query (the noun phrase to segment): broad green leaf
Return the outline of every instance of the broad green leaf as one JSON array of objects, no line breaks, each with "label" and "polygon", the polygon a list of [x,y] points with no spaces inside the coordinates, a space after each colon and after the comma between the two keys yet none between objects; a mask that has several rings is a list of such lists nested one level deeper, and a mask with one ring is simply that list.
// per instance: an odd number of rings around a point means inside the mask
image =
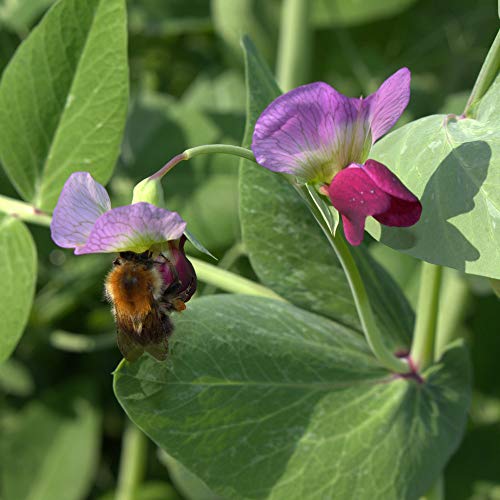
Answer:
[{"label": "broad green leaf", "polygon": [[49,6],[55,1],[53,0],[0,0],[0,24],[4,23],[6,25],[11,29],[18,32],[23,33],[27,32],[31,26],[44,11]]},{"label": "broad green leaf", "polygon": [[[262,282],[280,295],[299,306],[337,320],[352,327],[360,328],[357,313],[347,280],[333,250],[302,200],[284,177],[244,160],[240,171],[240,215],[243,239],[253,267]],[[390,277],[363,248],[351,248],[359,266],[380,325],[394,348],[403,350],[407,345],[413,322],[413,314],[402,293]],[[244,44],[247,67],[248,103],[249,107],[245,145],[249,144],[255,122],[262,111],[279,92],[277,87],[267,67],[263,64],[251,43],[245,40]]]},{"label": "broad green leaf", "polygon": [[386,245],[432,263],[447,266],[469,273],[496,278],[500,278],[500,176],[500,130],[498,126],[498,114],[500,110],[500,78],[499,76],[479,105],[476,119],[455,119],[441,115],[430,116],[411,123],[397,130],[375,145],[371,155],[391,168],[401,179],[421,200],[423,207],[422,217],[416,225],[409,228],[388,228],[371,219],[367,226],[372,235]]},{"label": "broad green leaf", "polygon": [[17,415],[13,427],[2,433],[2,451],[0,461],[0,493],[3,500],[43,500],[54,499],[77,500],[85,497],[91,485],[99,448],[100,416],[92,400],[93,393],[87,384],[73,382],[54,389],[40,400],[36,400],[30,403]]},{"label": "broad green leaf", "polygon": [[204,481],[211,489],[225,498],[294,500],[307,498],[391,500],[416,499],[430,486],[460,441],[466,419],[470,387],[468,361],[464,348],[455,344],[425,375],[425,383],[393,377],[378,366],[362,337],[346,327],[288,304],[255,297],[220,295],[195,300],[177,321],[169,360],[163,364],[146,357],[133,364],[122,363],[115,373],[115,393],[130,418],[159,445]]},{"label": "broad green leaf", "polygon": [[312,17],[312,22],[318,27],[324,28],[336,26],[348,26],[361,24],[375,21],[379,19],[396,15],[403,11],[413,4],[417,0],[380,0],[369,2],[365,2],[357,0],[313,0]]},{"label": "broad green leaf", "polygon": [[61,0],[54,5],[22,44],[5,70],[0,85],[0,158],[10,179],[23,198],[41,209],[50,211],[54,207],[63,184],[72,172],[82,170],[89,171],[100,182],[105,184],[110,177],[118,154],[125,122],[128,97],[128,78],[125,0]]},{"label": "broad green leaf", "polygon": [[22,222],[9,216],[0,215],[0,275],[2,279],[2,285],[0,289],[0,335],[0,363],[8,358],[16,346],[25,328],[31,308],[34,294],[37,271],[36,248],[30,233]]}]

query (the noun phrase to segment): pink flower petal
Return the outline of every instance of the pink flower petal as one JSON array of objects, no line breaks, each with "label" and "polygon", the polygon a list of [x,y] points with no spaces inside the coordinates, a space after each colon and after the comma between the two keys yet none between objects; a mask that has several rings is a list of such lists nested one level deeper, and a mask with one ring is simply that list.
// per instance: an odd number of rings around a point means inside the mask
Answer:
[{"label": "pink flower petal", "polygon": [[279,97],[266,108],[257,121],[253,137],[252,149],[259,164],[273,171],[295,175],[310,182],[329,182],[337,171],[354,161],[363,161],[371,144],[371,140],[367,116],[368,110],[361,109],[361,100],[344,96],[325,83],[317,82],[297,88]]},{"label": "pink flower petal", "polygon": [[[169,242],[168,246],[168,250],[162,253],[170,263],[160,263],[159,268],[165,283],[169,285],[173,283],[178,279],[181,284],[180,288],[176,291],[176,297],[186,302],[190,299],[195,292],[197,287],[197,277],[193,266],[186,256],[184,249],[184,245],[186,241],[186,237],[184,234],[179,241],[175,240]],[[173,272],[172,265],[175,270]]]},{"label": "pink flower petal", "polygon": [[334,207],[341,213],[347,240],[353,245],[361,244],[363,237],[366,216],[372,216],[382,224],[390,226],[406,227],[414,224],[420,219],[422,208],[420,202],[385,165],[373,160],[368,160],[364,165],[352,165],[337,174],[328,188],[328,193]]},{"label": "pink flower petal", "polygon": [[54,242],[59,246],[65,248],[72,248],[84,245],[96,220],[105,212],[111,208],[110,198],[104,187],[95,181],[88,172],[75,172],[67,180],[62,190],[53,214],[51,225],[51,235]]},{"label": "pink flower petal", "polygon": [[390,196],[381,189],[376,186],[360,165],[353,164],[336,175],[328,188],[328,193],[333,206],[339,211],[342,217],[346,239],[353,245],[358,245],[362,242],[364,233],[365,220],[367,216],[384,212],[389,209],[391,203]]},{"label": "pink flower petal", "polygon": [[363,102],[363,108],[369,108],[369,113],[371,126],[372,138],[373,143],[390,130],[400,117],[407,106],[410,98],[410,84],[411,74],[408,68],[403,67],[387,79],[386,79],[375,93],[367,97]]},{"label": "pink flower petal", "polygon": [[97,219],[85,245],[76,249],[75,254],[100,253],[132,251],[137,253],[141,253],[149,249],[152,245],[165,243],[170,240],[180,239],[185,229],[186,225],[180,215],[144,202],[131,205],[115,208],[103,214]]}]

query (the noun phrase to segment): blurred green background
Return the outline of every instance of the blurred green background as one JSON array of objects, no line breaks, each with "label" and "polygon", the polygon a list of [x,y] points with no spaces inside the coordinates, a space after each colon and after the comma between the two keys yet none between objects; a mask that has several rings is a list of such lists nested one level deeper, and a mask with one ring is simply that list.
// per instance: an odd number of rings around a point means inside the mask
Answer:
[{"label": "blurred green background", "polygon": [[[36,298],[29,323],[14,356],[0,367],[0,498],[4,500],[112,499],[118,473],[122,437],[126,419],[113,394],[111,374],[121,358],[115,346],[113,319],[103,298],[103,279],[112,262],[109,256],[90,255],[80,259],[55,247],[46,228],[30,226],[38,247],[39,273]],[[160,168],[170,158],[188,147],[215,142],[240,143],[244,132],[245,95],[243,65],[239,41],[241,34],[248,33],[271,67],[275,68],[281,10],[280,0],[129,0],[129,52],[131,91],[129,114],[121,156],[110,185],[114,205],[129,203],[133,184]],[[368,95],[388,76],[403,65],[412,70],[412,98],[400,124],[435,112],[460,113],[498,27],[497,4],[492,0],[477,2],[462,0],[311,0],[310,13],[314,28],[308,77],[305,82],[323,80],[347,95]],[[462,318],[461,334],[467,338],[474,363],[475,395],[466,438],[446,470],[446,490],[448,499],[500,499],[500,374],[497,368],[500,345],[498,331],[499,303],[486,279],[466,277],[450,271],[445,276],[442,314],[456,314]],[[213,156],[197,158],[174,169],[164,181],[167,205],[186,219],[190,229],[228,268],[247,277],[255,277],[239,243],[237,158]],[[145,486],[138,500],[208,499],[211,495],[187,473],[149,443]],[[0,0],[0,72],[50,4],[52,0]],[[418,286],[418,262],[373,243],[372,249],[414,302]],[[0,169],[0,194],[18,196]],[[23,487],[19,485],[19,474],[33,479]]]}]

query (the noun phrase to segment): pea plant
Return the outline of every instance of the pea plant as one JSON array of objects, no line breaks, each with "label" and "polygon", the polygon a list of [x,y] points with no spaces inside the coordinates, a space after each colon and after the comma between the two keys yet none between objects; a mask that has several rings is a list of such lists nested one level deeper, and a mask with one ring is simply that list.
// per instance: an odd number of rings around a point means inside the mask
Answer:
[{"label": "pea plant", "polygon": [[[488,334],[486,303],[497,313],[500,272],[500,130],[498,124],[500,96],[500,38],[491,30],[488,43],[478,48],[482,60],[470,70],[470,86],[448,110],[426,102],[417,113],[412,103],[421,97],[427,61],[399,55],[391,67],[380,63],[375,79],[352,35],[356,26],[394,15],[413,23],[412,1],[384,2],[358,11],[353,2],[290,0],[267,2],[232,0],[179,4],[116,0],[58,0],[54,2],[3,2],[0,12],[7,53],[0,84],[0,159],[3,170],[0,214],[0,364],[0,495],[3,500],[40,499],[342,499],[497,498],[499,451],[484,446],[484,428],[492,443],[499,439],[500,395],[490,372],[500,348]],[[321,45],[335,38],[362,85],[343,85],[344,64]],[[475,469],[464,465],[476,451],[491,465]],[[209,76],[194,78],[202,63],[200,53],[211,66]],[[182,100],[166,94],[161,85],[183,94]],[[155,50],[140,53],[149,35]],[[210,60],[219,50],[226,62]],[[271,70],[277,45],[276,75]]]}]

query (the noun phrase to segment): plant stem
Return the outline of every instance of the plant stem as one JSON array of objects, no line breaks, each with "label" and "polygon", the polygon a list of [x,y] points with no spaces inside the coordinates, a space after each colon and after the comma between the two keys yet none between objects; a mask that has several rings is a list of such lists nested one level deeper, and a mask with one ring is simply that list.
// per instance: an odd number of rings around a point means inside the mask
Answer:
[{"label": "plant stem", "polygon": [[432,264],[426,262],[422,262],[422,266],[416,320],[412,346],[410,356],[420,372],[424,370],[434,359],[439,303],[439,299],[442,277],[442,267]]},{"label": "plant stem", "polygon": [[195,268],[196,273],[199,280],[217,287],[228,292],[267,297],[271,299],[284,301],[284,299],[271,290],[259,284],[235,274],[212,265],[196,258],[190,256],[189,259]]},{"label": "plant stem", "polygon": [[190,159],[200,155],[209,154],[226,154],[241,157],[255,162],[255,158],[251,150],[239,146],[220,144],[213,144],[209,145],[203,145],[187,149],[182,153],[174,157],[168,162],[157,172],[150,176],[150,180],[157,180],[162,178],[166,174],[175,166],[182,161]]},{"label": "plant stem", "polygon": [[[217,267],[218,269],[229,270],[234,263],[242,256],[245,254],[245,250],[244,246],[242,242],[237,242],[227,251],[218,263]],[[208,295],[213,294],[217,290],[216,286],[211,284],[207,284],[203,290],[203,295]]]},{"label": "plant stem", "polygon": [[471,294],[463,276],[457,271],[450,269],[444,269],[440,298],[440,304],[437,327],[435,347],[435,360],[440,358],[449,343],[460,334],[460,326],[468,310],[468,305],[471,299]]},{"label": "plant stem", "polygon": [[328,241],[335,252],[341,264],[348,281],[354,300],[363,331],[370,347],[374,355],[382,365],[391,371],[398,373],[407,373],[411,370],[408,363],[404,358],[399,358],[388,349],[383,341],[381,333],[377,325],[365,287],[358,269],[347,245],[340,231],[333,235],[327,223],[321,213],[318,207],[310,198],[307,191],[307,187],[300,187],[296,185],[294,186],[306,203],[309,209],[322,229]]},{"label": "plant stem", "polygon": [[500,30],[499,30],[488,53],[472,90],[464,111],[463,116],[470,118],[474,118],[477,105],[487,91],[498,74],[500,67]]},{"label": "plant stem", "polygon": [[146,465],[148,439],[137,426],[129,420],[127,421],[123,436],[119,471],[116,496],[116,500],[135,500],[138,492],[138,488],[144,477]]},{"label": "plant stem", "polygon": [[341,232],[337,231],[331,242],[343,269],[349,283],[363,331],[372,351],[378,360],[388,369],[398,373],[407,373],[409,370],[409,366],[406,360],[399,358],[387,348],[383,341],[381,333],[377,325],[373,312],[365,287],[358,269]]},{"label": "plant stem", "polygon": [[33,223],[44,226],[49,226],[51,221],[51,216],[37,209],[33,206],[27,203],[15,199],[0,195],[0,211],[14,217],[24,221]]},{"label": "plant stem", "polygon": [[277,81],[283,91],[286,92],[302,84],[306,83],[310,62],[310,54],[311,38],[309,18],[309,13],[311,9],[309,0],[284,0],[282,4],[280,32],[277,61]]}]

